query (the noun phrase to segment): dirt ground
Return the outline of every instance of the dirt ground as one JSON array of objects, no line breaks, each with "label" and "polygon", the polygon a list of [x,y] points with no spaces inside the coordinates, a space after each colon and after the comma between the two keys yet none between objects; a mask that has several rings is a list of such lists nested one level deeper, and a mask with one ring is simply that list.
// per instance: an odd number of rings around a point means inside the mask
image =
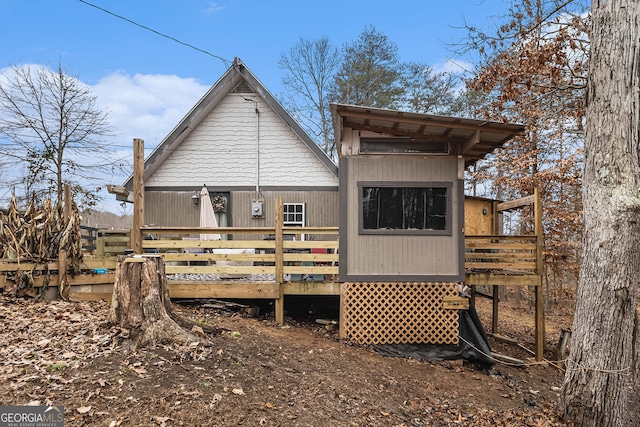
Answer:
[{"label": "dirt ground", "polygon": [[[0,405],[64,405],[67,426],[457,426],[564,426],[556,405],[563,372],[548,365],[532,365],[525,368],[497,365],[488,373],[457,362],[430,362],[384,357],[365,347],[356,346],[340,340],[337,333],[315,323],[289,318],[285,327],[274,324],[272,312],[263,317],[249,317],[241,312],[182,305],[176,306],[181,315],[218,328],[221,332],[209,337],[211,344],[198,343],[187,347],[161,346],[130,352],[123,350],[127,333],[106,323],[108,305],[104,302],[35,301],[0,297]],[[515,338],[529,348],[533,348],[533,317],[530,309],[509,306],[501,311],[501,333]],[[570,328],[571,316],[566,314],[547,316],[548,347],[553,348],[561,328]],[[528,353],[517,346],[491,340],[493,351],[521,358],[529,357]],[[478,300],[478,310],[484,322],[490,321],[490,301]]]}]

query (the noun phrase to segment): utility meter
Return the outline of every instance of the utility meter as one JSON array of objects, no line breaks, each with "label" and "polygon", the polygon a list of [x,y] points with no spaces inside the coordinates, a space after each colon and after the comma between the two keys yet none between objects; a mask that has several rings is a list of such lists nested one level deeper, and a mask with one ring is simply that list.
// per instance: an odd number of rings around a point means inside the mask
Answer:
[{"label": "utility meter", "polygon": [[253,217],[262,217],[263,215],[263,201],[252,201],[251,204],[251,212]]}]

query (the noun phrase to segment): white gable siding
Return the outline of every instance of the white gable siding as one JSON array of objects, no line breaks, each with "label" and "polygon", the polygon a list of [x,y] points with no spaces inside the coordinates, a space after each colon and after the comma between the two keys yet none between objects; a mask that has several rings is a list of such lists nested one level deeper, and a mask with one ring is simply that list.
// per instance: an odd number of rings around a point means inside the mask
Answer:
[{"label": "white gable siding", "polygon": [[261,98],[253,94],[238,94],[230,93],[186,138],[145,183],[148,186],[200,186],[204,184],[211,186],[255,186],[257,182],[256,176],[257,154],[256,122],[255,103],[244,99],[252,99],[258,102],[260,135],[260,186],[338,186],[338,180],[285,123]]}]

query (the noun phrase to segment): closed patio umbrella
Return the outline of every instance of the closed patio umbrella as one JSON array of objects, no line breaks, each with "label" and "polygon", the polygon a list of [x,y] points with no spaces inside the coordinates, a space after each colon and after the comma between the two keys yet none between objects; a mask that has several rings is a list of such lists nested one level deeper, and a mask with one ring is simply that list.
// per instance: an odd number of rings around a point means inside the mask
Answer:
[{"label": "closed patio umbrella", "polygon": [[[215,215],[209,194],[205,184],[202,189],[200,193],[200,222],[199,226],[202,227],[217,228],[218,224]],[[200,234],[200,240],[221,240],[221,235],[217,233],[213,234]]]}]

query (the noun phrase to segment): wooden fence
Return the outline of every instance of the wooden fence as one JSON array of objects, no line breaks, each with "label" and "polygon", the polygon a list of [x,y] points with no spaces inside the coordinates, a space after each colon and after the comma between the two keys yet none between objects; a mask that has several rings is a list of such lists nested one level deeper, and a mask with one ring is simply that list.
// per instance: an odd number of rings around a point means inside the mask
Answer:
[{"label": "wooden fence", "polygon": [[82,225],[80,227],[81,230],[82,246],[83,251],[90,252],[94,252],[96,249],[96,242],[98,235],[98,228]]},{"label": "wooden fence", "polygon": [[127,229],[121,230],[104,230],[102,229],[97,231],[96,250],[96,257],[112,257],[117,255],[124,254],[127,250],[131,250],[132,245],[131,242],[131,230]]},{"label": "wooden fence", "polygon": [[[245,275],[255,276],[262,275],[271,275],[273,280],[278,282],[285,281],[285,276],[292,276],[287,281],[294,281],[298,274],[308,279],[317,276],[338,274],[338,254],[337,227],[286,227],[276,236],[276,228],[260,227],[246,228],[228,227],[212,229],[208,228],[176,227],[142,227],[140,232],[154,237],[154,240],[142,240],[143,251],[147,253],[156,252],[167,261],[166,270],[167,275],[177,274],[228,275],[232,276]],[[195,233],[218,233],[228,238],[219,240],[200,240]],[[327,240],[300,240],[301,234],[327,236]],[[248,234],[252,236],[251,240],[232,238]]]},{"label": "wooden fence", "polygon": [[531,274],[535,272],[537,267],[537,236],[465,236],[465,266],[468,271],[484,271],[491,272],[500,271],[504,273],[509,272],[513,274]]},{"label": "wooden fence", "polygon": [[[39,295],[45,286],[55,290],[53,296],[57,294],[60,281],[58,272],[59,260],[52,260],[47,263],[37,263],[30,261],[0,259],[0,289],[5,289],[17,287],[17,294],[35,296]],[[69,297],[82,300],[109,299],[115,278],[116,257],[98,259],[85,256],[85,261],[80,265],[81,273],[74,276],[67,274],[66,278],[71,288]],[[32,281],[31,286],[25,287],[24,281],[18,280],[24,272]]]}]

